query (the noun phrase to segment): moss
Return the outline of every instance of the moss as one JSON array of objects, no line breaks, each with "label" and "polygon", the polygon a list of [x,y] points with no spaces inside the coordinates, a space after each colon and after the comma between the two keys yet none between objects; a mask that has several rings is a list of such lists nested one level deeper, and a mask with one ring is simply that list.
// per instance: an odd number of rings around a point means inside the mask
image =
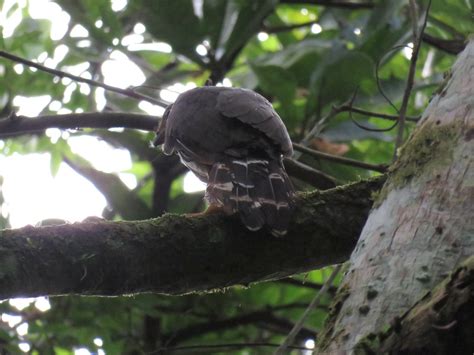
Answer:
[{"label": "moss", "polygon": [[386,198],[389,192],[395,188],[406,186],[413,179],[422,176],[434,176],[429,172],[436,172],[437,168],[444,167],[452,161],[453,147],[456,145],[452,143],[460,135],[461,129],[459,122],[451,124],[441,125],[429,123],[414,133],[401,149],[400,158],[391,166],[387,182],[376,198],[374,203],[374,207],[379,206]]},{"label": "moss", "polygon": [[335,327],[338,316],[343,304],[350,294],[350,288],[346,285],[342,285],[339,289],[330,308],[330,311],[324,325],[323,330],[318,336],[317,341],[317,347],[320,351],[324,351],[331,342],[336,333],[340,333],[344,331],[341,329],[336,332]]}]

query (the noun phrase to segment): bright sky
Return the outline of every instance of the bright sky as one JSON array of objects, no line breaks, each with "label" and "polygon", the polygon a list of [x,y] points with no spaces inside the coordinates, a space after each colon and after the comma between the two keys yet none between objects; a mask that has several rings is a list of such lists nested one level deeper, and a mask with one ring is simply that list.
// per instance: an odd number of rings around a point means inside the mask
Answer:
[{"label": "bright sky", "polygon": [[[63,163],[55,177],[50,176],[50,155],[46,154],[15,155],[7,157],[0,155],[0,174],[4,179],[3,190],[5,202],[1,209],[4,216],[8,213],[12,227],[16,228],[29,224],[35,224],[47,218],[60,218],[71,222],[80,221],[89,216],[100,216],[106,204],[105,200],[92,184]],[[59,42],[65,34],[70,20],[70,16],[56,4],[46,0],[23,1],[5,0],[0,16],[1,29],[4,37],[11,37],[22,18],[22,9],[27,8],[32,19],[49,19],[53,18],[50,37],[59,43],[51,59],[45,51],[35,59],[55,68],[68,52],[68,48]],[[97,169],[107,172],[116,172],[129,187],[133,188],[137,183],[133,174],[119,173],[131,168],[131,160],[128,151],[116,149],[92,137],[75,137],[67,139],[73,151],[90,161]],[[143,72],[122,51],[114,50],[101,67],[105,83],[122,88],[141,85],[145,79]],[[49,104],[49,110],[69,114],[69,110],[62,108],[61,101],[51,101],[51,97],[46,94],[35,97],[16,96],[13,101],[17,114],[34,117]],[[141,34],[146,30],[144,24],[138,23],[134,28],[134,34],[124,37],[120,42],[130,50],[156,50],[170,53],[171,47],[165,43],[143,43],[144,38]],[[173,102],[179,93],[196,86],[192,83],[185,85],[177,83],[160,92],[161,98]],[[68,79],[62,79],[62,84],[67,85],[63,101],[68,102],[73,91],[78,88],[85,94],[89,94],[91,90],[88,85],[75,83]],[[185,192],[202,190],[204,186],[191,172],[185,178]],[[165,109],[142,100],[138,107],[151,115],[162,114]],[[84,63],[64,68],[71,74],[88,76],[88,64]],[[87,38],[88,32],[83,26],[75,25],[70,35],[77,38]],[[122,11],[127,4],[127,0],[112,0],[113,11]],[[103,90],[96,94],[97,110],[102,109],[105,105]],[[61,135],[61,131],[53,129],[47,132],[53,142]],[[15,70],[19,75],[25,70],[24,66],[16,64]],[[103,27],[102,21],[96,21],[96,27]]]}]

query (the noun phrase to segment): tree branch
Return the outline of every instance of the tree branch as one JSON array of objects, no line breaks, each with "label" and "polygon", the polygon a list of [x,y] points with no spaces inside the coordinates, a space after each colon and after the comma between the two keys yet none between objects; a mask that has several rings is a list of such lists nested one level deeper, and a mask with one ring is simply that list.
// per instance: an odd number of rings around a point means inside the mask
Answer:
[{"label": "tree branch", "polygon": [[151,97],[141,94],[129,89],[123,89],[112,86],[96,81],[67,73],[63,71],[47,67],[38,63],[28,60],[7,52],[0,50],[0,56],[9,60],[29,66],[52,75],[57,76],[61,78],[65,77],[77,82],[85,83],[95,87],[99,87],[103,88],[108,91],[114,92],[125,96],[140,100],[144,100],[149,102],[160,106],[165,107],[169,105],[169,103],[161,99]]},{"label": "tree branch", "polygon": [[329,154],[308,148],[300,144],[293,143],[294,149],[312,156],[315,157],[331,161],[338,163],[370,170],[375,171],[382,173],[386,172],[388,167],[382,164],[376,165],[359,161],[352,159]]},{"label": "tree branch", "polygon": [[409,3],[413,18],[413,36],[414,46],[411,58],[408,77],[399,113],[398,128],[395,145],[394,156],[394,160],[396,159],[398,154],[397,152],[403,141],[404,129],[406,118],[406,114],[408,107],[408,103],[413,86],[416,69],[416,65],[420,48],[421,48],[422,38],[426,25],[431,4],[431,0],[429,0],[424,19],[419,34],[417,27],[418,18],[417,13],[417,5],[415,0],[410,0]]},{"label": "tree branch", "polygon": [[348,1],[330,0],[280,0],[280,3],[293,4],[298,4],[319,5],[329,7],[334,7],[346,9],[370,9],[375,7],[375,4],[372,2],[352,2]]},{"label": "tree branch", "polygon": [[46,115],[33,118],[22,116],[10,115],[10,117],[0,119],[0,138],[17,136],[29,133],[36,133],[41,132],[48,128],[72,129],[85,128],[111,128],[116,127],[154,131],[156,130],[159,122],[159,117],[141,114],[123,113],[98,112],[89,113],[54,115]]},{"label": "tree branch", "polygon": [[[255,325],[263,323],[267,326],[271,325],[277,328],[279,332],[284,334],[292,329],[294,325],[293,323],[281,317],[276,317],[270,310],[261,310],[225,319],[220,319],[202,323],[194,324],[172,332],[163,336],[161,341],[168,347],[170,347],[206,333],[223,331],[241,326],[250,325]],[[299,329],[297,336],[297,340],[303,341],[308,338],[315,338],[316,331],[303,327]]]},{"label": "tree branch", "polygon": [[334,187],[338,185],[336,179],[329,175],[312,167],[302,163],[294,159],[286,158],[283,161],[286,170],[290,176],[295,177],[317,188],[322,190],[326,190]]},{"label": "tree branch", "polygon": [[448,53],[456,55],[463,51],[466,45],[466,39],[458,39],[448,40],[432,36],[426,33],[422,34],[422,41],[440,50],[442,50]]},{"label": "tree branch", "polygon": [[252,282],[276,279],[341,262],[347,259],[358,238],[372,204],[372,194],[379,190],[385,180],[384,176],[326,191],[303,194],[298,197],[296,208],[287,237],[275,238],[265,231],[251,232],[245,229],[237,216],[212,215],[192,218],[174,215],[166,215],[158,219],[130,222],[114,222],[89,220],[79,223],[34,228],[30,226],[18,229],[0,231],[0,299],[25,296],[76,294],[108,296],[146,292],[154,292],[164,294],[178,294],[222,288],[238,284],[247,285]]}]

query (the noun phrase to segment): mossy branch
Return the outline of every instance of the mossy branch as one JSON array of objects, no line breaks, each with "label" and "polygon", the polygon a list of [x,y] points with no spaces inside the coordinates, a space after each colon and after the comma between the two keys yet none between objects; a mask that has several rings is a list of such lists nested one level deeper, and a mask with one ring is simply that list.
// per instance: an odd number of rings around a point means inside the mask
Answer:
[{"label": "mossy branch", "polygon": [[237,216],[212,215],[192,218],[175,215],[166,215],[157,219],[127,222],[112,222],[90,219],[80,223],[38,227],[28,226],[20,229],[0,231],[0,299],[25,296],[76,294],[109,296],[147,292],[166,294],[179,294],[225,288],[234,285],[247,285],[253,282],[276,279],[341,262],[348,258],[357,240],[371,208],[373,193],[379,190],[385,179],[381,176],[372,180],[359,182],[330,190],[300,195],[288,234],[283,238],[275,238],[265,231],[250,232],[242,226]]}]

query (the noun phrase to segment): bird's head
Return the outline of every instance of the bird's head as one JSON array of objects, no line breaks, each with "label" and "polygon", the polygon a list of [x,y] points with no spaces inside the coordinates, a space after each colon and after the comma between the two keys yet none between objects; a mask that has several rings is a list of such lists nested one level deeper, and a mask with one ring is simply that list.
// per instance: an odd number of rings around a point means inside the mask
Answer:
[{"label": "bird's head", "polygon": [[165,140],[165,138],[166,126],[169,114],[173,105],[171,103],[166,109],[163,115],[159,126],[156,132],[156,136],[154,140],[153,141],[154,146],[158,146],[164,144]]}]

